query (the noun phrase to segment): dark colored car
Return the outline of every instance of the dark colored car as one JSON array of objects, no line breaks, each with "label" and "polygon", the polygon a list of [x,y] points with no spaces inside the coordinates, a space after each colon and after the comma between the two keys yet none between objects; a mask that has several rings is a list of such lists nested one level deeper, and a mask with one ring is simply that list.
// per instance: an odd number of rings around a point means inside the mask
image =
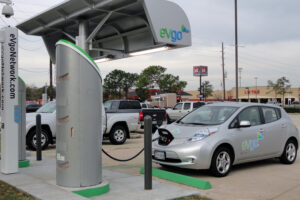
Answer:
[{"label": "dark colored car", "polygon": [[30,113],[35,112],[43,105],[40,104],[28,104],[26,107],[26,113]]}]

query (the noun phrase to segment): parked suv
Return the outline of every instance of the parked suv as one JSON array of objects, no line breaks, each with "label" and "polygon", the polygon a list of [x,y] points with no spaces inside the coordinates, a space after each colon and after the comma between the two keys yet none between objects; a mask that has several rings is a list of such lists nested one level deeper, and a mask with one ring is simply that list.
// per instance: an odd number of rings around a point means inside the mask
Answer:
[{"label": "parked suv", "polygon": [[206,104],[204,103],[206,102],[181,102],[177,104],[172,108],[171,109],[167,109],[167,117],[168,123],[170,123],[174,121],[178,120],[187,114],[195,109],[196,109]]}]

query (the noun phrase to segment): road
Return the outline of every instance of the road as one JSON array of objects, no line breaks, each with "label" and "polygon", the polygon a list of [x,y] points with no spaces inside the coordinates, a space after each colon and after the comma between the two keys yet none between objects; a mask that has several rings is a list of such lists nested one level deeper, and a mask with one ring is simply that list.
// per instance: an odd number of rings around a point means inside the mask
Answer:
[{"label": "road", "polygon": [[[204,170],[165,169],[167,170],[182,174],[207,180],[211,182],[213,188],[210,190],[198,190],[201,194],[215,200],[234,200],[238,199],[245,200],[263,200],[267,199],[282,200],[300,200],[300,159],[299,157],[293,165],[284,165],[279,162],[278,159],[272,159],[251,163],[234,166],[231,172],[227,177],[221,178],[217,178],[210,176],[209,172]],[[125,159],[134,155],[141,149],[143,148],[143,135],[133,135],[134,139],[127,140],[126,144],[122,145],[112,145],[107,141],[103,141],[103,148],[112,155],[119,158]],[[134,160],[126,163],[122,163],[112,160],[103,154],[103,167],[109,169],[135,175],[139,174],[140,167],[143,166],[143,154],[142,154]],[[300,131],[300,115],[295,114],[290,116]],[[51,149],[44,152],[44,156],[55,156],[55,149]],[[153,164],[153,167],[163,169],[159,165]]]}]

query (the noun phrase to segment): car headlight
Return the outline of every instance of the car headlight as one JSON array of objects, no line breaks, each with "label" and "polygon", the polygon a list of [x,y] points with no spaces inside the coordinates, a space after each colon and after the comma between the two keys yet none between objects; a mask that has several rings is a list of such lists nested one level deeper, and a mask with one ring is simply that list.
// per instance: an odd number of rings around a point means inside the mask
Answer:
[{"label": "car headlight", "polygon": [[199,131],[192,136],[192,137],[187,139],[186,142],[195,142],[200,141],[206,138],[211,135],[215,134],[218,130],[217,128],[212,129],[206,128],[208,129],[204,129],[200,131]]}]

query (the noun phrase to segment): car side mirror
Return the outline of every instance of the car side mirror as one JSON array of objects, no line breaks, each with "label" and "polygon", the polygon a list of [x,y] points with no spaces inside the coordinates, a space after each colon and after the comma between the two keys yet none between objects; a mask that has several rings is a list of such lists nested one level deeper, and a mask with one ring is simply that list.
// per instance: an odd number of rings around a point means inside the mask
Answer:
[{"label": "car side mirror", "polygon": [[250,121],[241,121],[239,125],[240,128],[246,128],[251,127],[251,125]]}]

